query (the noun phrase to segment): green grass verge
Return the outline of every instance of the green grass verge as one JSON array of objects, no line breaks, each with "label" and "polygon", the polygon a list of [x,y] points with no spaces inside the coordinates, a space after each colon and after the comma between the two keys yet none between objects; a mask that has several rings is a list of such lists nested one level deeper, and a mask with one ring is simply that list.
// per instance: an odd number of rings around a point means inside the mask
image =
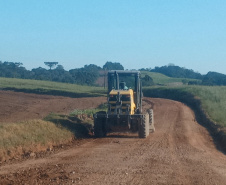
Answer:
[{"label": "green grass verge", "polygon": [[58,128],[63,128],[68,130],[72,133],[73,137],[78,139],[79,138],[89,137],[90,136],[89,134],[92,128],[92,123],[90,120],[92,119],[91,116],[82,116],[76,115],[78,116],[65,115],[61,115],[53,113],[51,113],[45,118],[43,119],[46,121],[51,122],[58,126],[60,127]]},{"label": "green grass verge", "polygon": [[73,84],[62,83],[46,81],[32,80],[23,79],[9,78],[0,78],[0,88],[4,90],[11,90],[23,92],[34,93],[40,94],[59,95],[73,97],[87,97],[102,96],[106,94],[104,89],[103,87],[85,86]]},{"label": "green grass verge", "polygon": [[0,162],[18,156],[35,152],[44,151],[48,149],[61,144],[65,144],[74,139],[85,138],[89,137],[93,127],[93,114],[99,111],[106,110],[106,104],[101,104],[98,108],[94,109],[80,110],[75,110],[68,115],[61,115],[53,113],[50,114],[42,120],[33,120],[16,123],[0,123]]},{"label": "green grass verge", "polygon": [[49,147],[56,145],[62,144],[69,141],[73,139],[74,136],[72,132],[66,128],[60,125],[57,125],[51,122],[40,120],[31,120],[26,122],[14,123],[1,123],[0,126],[0,161],[6,160],[16,156],[36,151],[45,150]]},{"label": "green grass verge", "polygon": [[70,116],[77,116],[86,115],[90,117],[94,116],[92,115],[99,111],[107,111],[107,104],[102,104],[100,105],[96,108],[92,109],[87,109],[83,110],[79,109],[76,109],[70,113]]},{"label": "green grass verge", "polygon": [[213,121],[219,125],[226,127],[226,113],[225,115],[226,109],[226,87],[222,86],[223,87],[215,86],[210,87],[208,86],[194,86],[192,87],[186,87],[185,90],[200,98],[202,105],[203,108],[211,119]]}]

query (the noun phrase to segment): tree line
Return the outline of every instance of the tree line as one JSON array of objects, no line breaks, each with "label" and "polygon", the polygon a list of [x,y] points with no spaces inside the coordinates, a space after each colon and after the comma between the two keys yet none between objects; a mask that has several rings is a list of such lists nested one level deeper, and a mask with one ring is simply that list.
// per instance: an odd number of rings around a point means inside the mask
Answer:
[{"label": "tree line", "polygon": [[[111,70],[124,70],[124,67],[120,63],[108,61],[101,67],[94,64],[85,65],[85,66],[81,68],[77,68],[66,71],[62,65],[58,64],[58,62],[44,62],[50,69],[46,69],[41,67],[35,68],[31,70],[27,70],[23,65],[23,63],[17,62],[9,62],[5,61],[5,62],[0,61],[0,77],[29,79],[43,80],[59,82],[76,84],[89,85],[96,85],[97,78],[102,77],[106,75],[106,71]],[[154,69],[148,68],[144,68],[138,70],[143,71],[157,72],[165,75],[171,77],[180,78],[198,79],[202,81],[193,81],[187,83],[190,85],[226,85],[226,75],[220,73],[214,72],[209,72],[205,75],[201,75],[201,74],[190,69],[186,69],[178,66],[172,65],[167,65],[169,66],[155,67]],[[153,79],[147,75],[142,79],[144,86],[154,85]]]},{"label": "tree line", "polygon": [[58,62],[44,62],[49,68],[50,69],[46,69],[41,67],[35,68],[31,70],[27,70],[23,65],[22,63],[16,62],[4,62],[0,61],[0,77],[15,78],[29,79],[42,80],[53,81],[58,82],[69,83],[73,83],[85,85],[95,85],[96,80],[99,76],[99,72],[102,70],[124,70],[124,68],[120,63],[116,62],[112,62],[108,61],[101,67],[94,64],[85,65],[84,67],[80,68],[72,69],[68,71],[66,71],[62,65],[58,65]]},{"label": "tree line", "polygon": [[177,78],[185,78],[196,79],[200,79],[200,81],[203,77],[200,73],[196,72],[195,73],[192,69],[188,69],[173,65],[174,64],[171,64],[167,66],[158,67],[154,67],[156,68],[149,70],[152,72],[156,72],[164,74],[167,76]]},{"label": "tree line", "polygon": [[184,80],[189,83],[187,84],[189,85],[202,85],[215,86],[213,85],[222,86],[222,85],[225,86],[226,84],[226,75],[220,73],[214,72],[209,72],[205,75],[201,75],[200,73],[196,72],[195,72],[191,69],[181,68],[183,67],[175,66],[174,64],[170,64],[165,66],[160,67],[156,67],[153,69],[149,68],[143,69],[145,68],[139,69],[142,70],[160,73],[170,77],[177,78],[178,78],[197,79],[201,81],[194,81]]}]

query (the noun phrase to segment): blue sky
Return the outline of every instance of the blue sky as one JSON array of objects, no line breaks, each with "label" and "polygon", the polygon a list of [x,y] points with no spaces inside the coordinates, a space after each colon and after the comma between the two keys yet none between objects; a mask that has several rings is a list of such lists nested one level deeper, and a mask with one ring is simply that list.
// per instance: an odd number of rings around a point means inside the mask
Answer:
[{"label": "blue sky", "polygon": [[106,61],[119,62],[127,69],[152,68],[165,65],[172,63],[176,65],[197,71],[204,74],[210,71],[214,71],[226,74],[226,1],[222,0],[107,0],[0,0],[0,61],[22,62],[27,69],[41,67],[45,67],[44,61],[56,61],[63,65],[66,70],[82,67],[87,64],[95,64],[102,67]]}]

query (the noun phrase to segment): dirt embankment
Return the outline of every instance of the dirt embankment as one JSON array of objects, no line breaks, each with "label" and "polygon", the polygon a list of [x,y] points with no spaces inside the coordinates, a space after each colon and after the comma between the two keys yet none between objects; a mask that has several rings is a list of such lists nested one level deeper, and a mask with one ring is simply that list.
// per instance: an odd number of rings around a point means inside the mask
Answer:
[{"label": "dirt embankment", "polygon": [[145,139],[138,139],[137,134],[123,133],[118,133],[110,134],[107,138],[82,140],[78,145],[74,145],[69,148],[45,157],[33,158],[25,161],[12,164],[5,164],[0,167],[0,184],[92,184],[96,185],[103,184],[182,184],[225,184],[226,180],[226,155],[217,150],[212,139],[207,130],[196,122],[193,111],[182,103],[169,100],[145,98],[144,108],[154,108],[155,124],[156,132],[150,135]]}]

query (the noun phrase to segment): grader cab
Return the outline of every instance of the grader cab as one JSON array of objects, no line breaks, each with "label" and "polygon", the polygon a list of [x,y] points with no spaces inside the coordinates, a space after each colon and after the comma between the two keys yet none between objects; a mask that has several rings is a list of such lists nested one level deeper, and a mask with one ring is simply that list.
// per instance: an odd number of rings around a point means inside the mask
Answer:
[{"label": "grader cab", "polygon": [[108,108],[107,112],[103,111],[97,112],[94,116],[94,137],[104,137],[110,132],[123,132],[127,131],[138,132],[138,136],[141,138],[146,138],[149,134],[150,131],[154,132],[153,110],[151,109],[147,110],[145,114],[142,111],[142,92],[141,75],[139,71],[126,71],[118,70],[114,71],[108,71],[108,92],[107,96]]}]

